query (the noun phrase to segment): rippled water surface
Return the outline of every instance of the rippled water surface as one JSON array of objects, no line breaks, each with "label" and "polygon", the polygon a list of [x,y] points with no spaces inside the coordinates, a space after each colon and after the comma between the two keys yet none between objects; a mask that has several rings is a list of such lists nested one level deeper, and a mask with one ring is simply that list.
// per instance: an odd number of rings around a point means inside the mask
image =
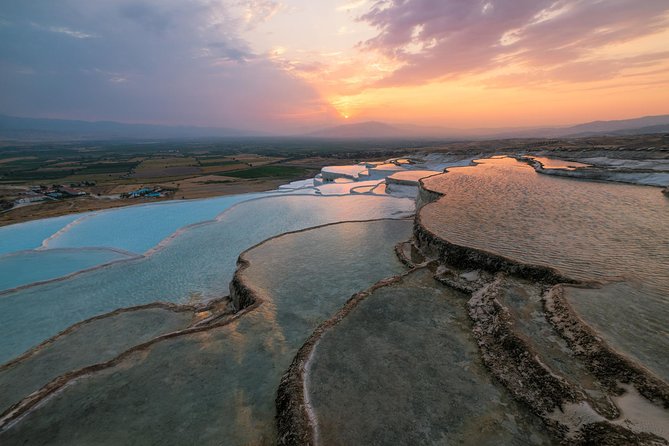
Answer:
[{"label": "rippled water surface", "polygon": [[625,281],[627,292],[614,291],[608,286],[590,293],[587,300],[577,298],[584,293],[576,291],[569,292],[570,301],[587,321],[598,328],[609,342],[629,355],[640,359],[658,374],[667,377],[669,360],[669,338],[666,323],[669,319],[669,201],[657,188],[566,179],[537,174],[528,166],[510,158],[485,160],[478,166],[452,169],[449,173],[425,180],[428,187],[444,193],[443,199],[422,208],[421,219],[429,230],[452,242],[494,252],[527,263],[552,266],[573,278],[606,282]]},{"label": "rippled water surface", "polygon": [[130,259],[132,255],[114,250],[97,248],[77,249],[31,250],[0,256],[0,292],[35,282],[46,281],[89,268],[119,260]]},{"label": "rippled water surface", "polygon": [[319,324],[333,314],[357,291],[368,287],[380,279],[402,272],[404,268],[394,254],[393,245],[410,237],[412,221],[402,220],[341,224],[278,237],[251,250],[246,257],[251,264],[244,274],[265,299],[262,304],[233,323],[206,332],[178,337],[157,343],[145,352],[139,352],[115,367],[76,381],[11,428],[0,434],[0,444],[69,445],[191,445],[262,445],[275,443],[275,398],[280,379],[300,347]]},{"label": "rippled water surface", "polygon": [[199,200],[169,201],[152,204],[124,207],[106,211],[91,213],[80,219],[64,231],[47,240],[46,244],[49,248],[106,247],[120,249],[141,254],[153,247],[180,228],[191,224],[213,219],[219,214],[235,204],[267,195],[266,193],[233,195]]},{"label": "rippled water surface", "polygon": [[387,197],[364,196],[317,197],[313,196],[278,196],[242,203],[220,216],[218,221],[189,229],[175,238],[162,249],[147,257],[119,263],[81,274],[66,280],[37,286],[0,296],[0,364],[78,321],[119,308],[159,301],[182,303],[227,295],[229,282],[235,269],[236,259],[240,252],[268,238],[282,233],[333,222],[407,216],[413,212],[413,200]]},{"label": "rippled water surface", "polygon": [[62,374],[111,359],[132,346],[142,343],[162,334],[185,328],[194,318],[194,311],[173,311],[161,308],[147,308],[118,314],[83,324],[21,361],[0,369],[0,413]]},{"label": "rippled water surface", "polygon": [[82,216],[79,214],[71,215],[40,220],[0,227],[0,255],[13,252],[37,248],[40,246],[45,239]]}]

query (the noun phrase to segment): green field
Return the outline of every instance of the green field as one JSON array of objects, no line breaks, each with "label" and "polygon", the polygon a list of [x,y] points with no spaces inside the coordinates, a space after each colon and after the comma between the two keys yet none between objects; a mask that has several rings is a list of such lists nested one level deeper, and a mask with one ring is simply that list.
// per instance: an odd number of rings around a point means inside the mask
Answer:
[{"label": "green field", "polygon": [[307,174],[308,170],[303,168],[290,166],[279,166],[271,165],[269,166],[265,166],[255,167],[243,170],[225,172],[223,175],[226,176],[245,179],[251,179],[272,177],[276,178],[301,176]]}]

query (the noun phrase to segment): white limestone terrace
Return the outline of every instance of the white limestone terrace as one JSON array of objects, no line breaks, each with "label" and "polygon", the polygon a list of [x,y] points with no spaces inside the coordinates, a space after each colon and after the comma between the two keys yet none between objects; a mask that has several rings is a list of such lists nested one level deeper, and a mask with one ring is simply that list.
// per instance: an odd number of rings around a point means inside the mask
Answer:
[{"label": "white limestone terrace", "polygon": [[580,161],[600,167],[610,167],[628,169],[651,170],[656,171],[669,172],[669,159],[644,159],[640,160],[630,159],[623,159],[602,156],[598,157],[584,158]]},{"label": "white limestone terrace", "polygon": [[407,197],[416,197],[419,179],[442,172],[447,167],[471,164],[472,159],[463,160],[459,158],[453,161],[448,155],[438,154],[419,155],[414,158],[395,158],[380,162],[362,162],[352,165],[325,166],[312,182],[296,182],[282,187],[282,189],[304,189],[312,187],[317,190],[316,194],[345,193],[381,193]]},{"label": "white limestone terrace", "polygon": [[420,180],[427,177],[437,174],[442,172],[431,170],[410,170],[406,171],[400,171],[395,173],[391,175],[386,178],[386,184],[402,184],[414,186],[418,186]]},{"label": "white limestone terrace", "polygon": [[538,173],[602,181],[608,181],[642,185],[665,187],[669,185],[669,158],[665,155],[651,158],[635,159],[620,157],[615,153],[605,154],[600,153],[595,156],[568,156],[569,160],[563,160],[555,159],[551,153],[544,153],[540,156],[525,155],[517,158],[531,164]]},{"label": "white limestone terrace", "polygon": [[407,198],[417,197],[420,180],[440,173],[440,171],[428,170],[405,170],[396,172],[385,178],[385,192],[391,195],[399,197],[409,197]]},{"label": "white limestone terrace", "polygon": [[355,165],[347,165],[329,166],[323,167],[320,174],[323,180],[328,181],[332,181],[339,178],[351,179],[352,180],[357,180],[360,174],[368,169],[365,163],[360,163]]},{"label": "white limestone terrace", "polygon": [[401,165],[390,162],[382,164],[369,168],[366,172],[361,173],[360,177],[364,177],[370,179],[380,179],[385,178],[394,173],[406,170],[406,168],[411,166],[408,164]]},{"label": "white limestone terrace", "polygon": [[575,170],[579,168],[590,167],[592,165],[584,163],[571,161],[566,161],[558,159],[544,157],[532,156],[527,157],[531,159],[540,163],[544,169],[556,169]]},{"label": "white limestone terrace", "polygon": [[[366,180],[378,180],[383,179],[397,172],[420,169],[425,162],[421,156],[415,159],[401,158],[387,160],[384,162],[361,162],[354,165],[340,165],[323,167],[320,174],[316,176],[316,185],[322,183],[344,179],[353,181]],[[435,169],[440,171],[444,169]]]},{"label": "white limestone terrace", "polygon": [[[216,220],[223,212],[240,203],[257,199],[293,195],[341,196],[350,194],[414,199],[417,195],[417,183],[412,183],[408,188],[398,184],[388,189],[386,178],[395,174],[416,175],[425,169],[425,158],[417,156],[413,158],[390,159],[380,162],[364,162],[347,166],[328,166],[315,178],[295,181],[268,192],[234,195],[198,200],[177,200],[99,211],[18,224],[0,228],[0,294],[33,284],[64,278],[73,274],[119,261],[146,256],[189,228]],[[450,160],[449,155],[429,156],[429,162]],[[31,267],[25,267],[28,260]]]}]

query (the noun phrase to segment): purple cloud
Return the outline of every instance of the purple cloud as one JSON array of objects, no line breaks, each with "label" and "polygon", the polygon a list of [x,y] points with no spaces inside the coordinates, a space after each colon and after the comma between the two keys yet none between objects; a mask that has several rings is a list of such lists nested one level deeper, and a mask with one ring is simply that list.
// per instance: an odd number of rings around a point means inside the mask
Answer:
[{"label": "purple cloud", "polygon": [[[525,64],[533,68],[551,68],[554,76],[561,75],[558,67],[574,63],[583,64],[580,60],[594,49],[666,30],[669,23],[669,3],[665,0],[646,0],[642,2],[631,0],[437,0],[380,0],[373,4],[370,10],[358,19],[378,28],[379,34],[362,44],[363,48],[378,51],[393,59],[403,63],[402,67],[381,81],[380,85],[386,86],[423,83],[431,80],[458,77],[466,74],[479,73],[510,64]],[[616,75],[619,63],[606,63],[604,67],[610,67],[609,76]],[[608,77],[604,69],[592,70],[596,79]],[[575,64],[571,70],[566,66],[562,72],[567,73],[579,66]]]}]

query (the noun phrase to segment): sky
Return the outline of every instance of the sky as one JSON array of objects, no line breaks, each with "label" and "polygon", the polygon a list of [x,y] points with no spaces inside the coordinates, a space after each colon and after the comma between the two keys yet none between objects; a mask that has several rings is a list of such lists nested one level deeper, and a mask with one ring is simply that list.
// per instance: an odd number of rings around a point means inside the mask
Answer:
[{"label": "sky", "polygon": [[284,134],[297,133],[334,125],[372,120],[390,123],[461,128],[524,127],[567,124],[669,113],[669,0],[93,0],[1,0],[0,5],[0,112],[18,116],[226,127]]}]

